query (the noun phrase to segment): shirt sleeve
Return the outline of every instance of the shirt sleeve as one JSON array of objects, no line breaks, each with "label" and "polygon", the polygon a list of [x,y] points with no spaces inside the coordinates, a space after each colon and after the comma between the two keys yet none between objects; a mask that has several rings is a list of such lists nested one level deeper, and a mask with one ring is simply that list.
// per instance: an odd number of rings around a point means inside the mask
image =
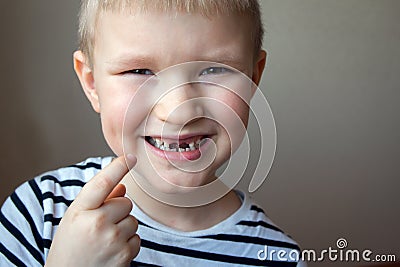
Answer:
[{"label": "shirt sleeve", "polygon": [[0,210],[0,266],[4,267],[9,266],[44,266],[44,248],[42,235],[43,231],[44,217],[42,195],[36,180],[31,180],[18,187],[12,195],[7,198]]}]

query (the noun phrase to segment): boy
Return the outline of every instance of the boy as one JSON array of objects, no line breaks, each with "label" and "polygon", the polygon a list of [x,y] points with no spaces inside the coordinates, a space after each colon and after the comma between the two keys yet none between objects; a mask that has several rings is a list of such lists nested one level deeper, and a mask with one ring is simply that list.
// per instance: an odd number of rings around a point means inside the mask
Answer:
[{"label": "boy", "polygon": [[[214,172],[232,155],[243,135],[239,124],[246,128],[249,113],[248,103],[253,92],[240,89],[247,88],[237,69],[255,83],[259,83],[266,59],[266,53],[261,50],[262,28],[258,3],[252,0],[207,1],[203,0],[129,1],[83,0],[80,16],[80,51],[74,52],[74,67],[84,91],[94,110],[100,114],[105,139],[118,158],[91,158],[79,164],[47,173],[20,186],[4,204],[0,216],[0,260],[1,266],[218,266],[297,266],[297,261],[281,254],[262,255],[267,247],[286,252],[299,251],[297,244],[271,223],[259,206],[241,192],[229,190],[225,193]],[[212,183],[217,189],[210,199],[195,192]],[[232,89],[220,89],[221,85],[230,85]]]}]

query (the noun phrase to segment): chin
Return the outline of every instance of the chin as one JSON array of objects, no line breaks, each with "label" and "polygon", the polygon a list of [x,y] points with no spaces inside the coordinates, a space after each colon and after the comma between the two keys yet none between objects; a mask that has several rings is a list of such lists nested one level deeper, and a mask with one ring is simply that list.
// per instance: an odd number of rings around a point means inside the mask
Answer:
[{"label": "chin", "polygon": [[205,172],[197,173],[189,173],[180,171],[175,169],[175,171],[165,171],[162,173],[155,172],[154,170],[150,173],[144,173],[144,180],[141,182],[146,184],[146,188],[148,186],[153,190],[159,191],[160,193],[169,194],[174,194],[187,193],[194,190],[199,187],[203,186],[215,180],[215,175],[211,175]]}]

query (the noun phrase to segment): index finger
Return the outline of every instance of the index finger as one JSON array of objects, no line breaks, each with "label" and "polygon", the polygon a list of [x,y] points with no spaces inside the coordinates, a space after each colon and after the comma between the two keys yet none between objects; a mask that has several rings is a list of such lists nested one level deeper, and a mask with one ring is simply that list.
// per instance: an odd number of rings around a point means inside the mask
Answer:
[{"label": "index finger", "polygon": [[136,158],[132,155],[128,155],[127,157],[121,156],[114,160],[106,167],[102,170],[95,176],[83,187],[81,191],[76,198],[74,202],[82,209],[86,210],[95,209],[99,208],[104,202],[112,191],[118,184],[129,170],[131,168],[136,164]]}]

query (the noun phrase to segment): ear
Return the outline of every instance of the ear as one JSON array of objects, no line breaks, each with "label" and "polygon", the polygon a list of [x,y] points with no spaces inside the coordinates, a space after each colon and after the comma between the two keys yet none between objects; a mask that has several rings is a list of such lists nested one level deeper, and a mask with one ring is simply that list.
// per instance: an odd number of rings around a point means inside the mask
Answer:
[{"label": "ear", "polygon": [[252,78],[253,82],[257,85],[259,85],[263,71],[265,67],[266,63],[267,53],[265,50],[261,50],[259,54],[258,58],[254,66]]},{"label": "ear", "polygon": [[75,51],[73,57],[74,69],[78,77],[84,92],[91,104],[94,110],[98,113],[100,113],[100,106],[98,93],[95,87],[94,82],[94,78],[92,69],[88,66],[86,58],[82,51]]}]

